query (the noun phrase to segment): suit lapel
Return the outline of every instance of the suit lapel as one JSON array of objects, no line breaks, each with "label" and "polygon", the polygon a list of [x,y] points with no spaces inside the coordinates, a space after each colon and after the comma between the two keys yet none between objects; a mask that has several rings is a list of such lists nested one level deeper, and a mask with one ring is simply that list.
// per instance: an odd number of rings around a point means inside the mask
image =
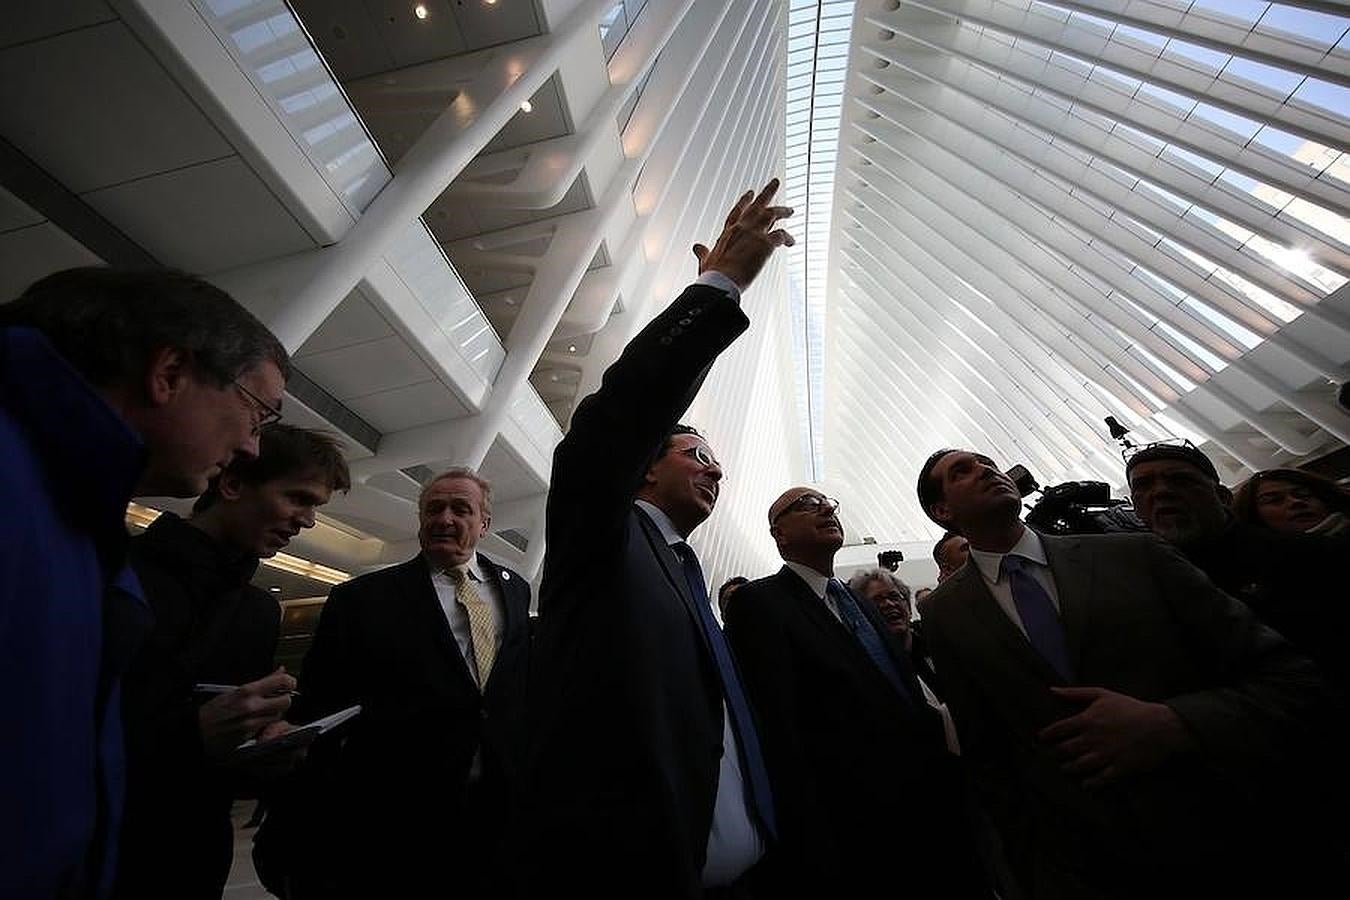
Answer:
[{"label": "suit lapel", "polygon": [[502,616],[502,624],[501,645],[505,645],[508,637],[520,623],[518,621],[519,616],[513,598],[513,579],[503,578],[503,569],[481,553],[476,555],[478,564],[486,579],[492,582],[501,597],[500,612]]},{"label": "suit lapel", "polygon": [[658,527],[640,507],[635,506],[634,510],[641,528],[668,581],[684,603],[697,628],[707,650],[711,654],[712,650],[702,624],[702,619],[686,577],[683,564],[673,551]]},{"label": "suit lapel", "polygon": [[1084,548],[1081,540],[1074,538],[1058,538],[1042,536],[1042,542],[1054,582],[1072,671],[1078,673],[1088,608],[1086,598],[1091,596],[1094,577],[1093,560]]},{"label": "suit lapel", "polygon": [[1026,637],[1001,609],[972,560],[950,578],[955,582],[961,592],[959,596],[972,615],[991,636],[1015,657],[1035,669],[1045,680],[1059,684],[1064,680],[1031,645]]},{"label": "suit lapel", "polygon": [[830,611],[823,600],[815,595],[805,581],[789,568],[785,566],[774,576],[783,588],[793,594],[798,600],[806,617],[823,635],[826,639],[841,647],[846,648],[845,652],[852,652],[857,643],[847,629]]},{"label": "suit lapel", "polygon": [[431,568],[425,557],[419,555],[402,573],[403,589],[410,602],[423,618],[436,636],[436,640],[444,657],[450,661],[451,666],[477,691],[478,685],[459,648],[431,579]]}]

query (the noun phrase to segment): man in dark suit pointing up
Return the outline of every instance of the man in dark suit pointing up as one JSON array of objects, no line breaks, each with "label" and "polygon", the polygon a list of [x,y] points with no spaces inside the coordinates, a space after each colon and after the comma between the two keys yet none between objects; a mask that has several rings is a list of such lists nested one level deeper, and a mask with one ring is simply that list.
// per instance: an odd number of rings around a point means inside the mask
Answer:
[{"label": "man in dark suit pointing up", "polygon": [[733,659],[711,611],[703,569],[686,539],[714,511],[723,472],[708,442],[691,429],[677,426],[716,357],[750,324],[738,302],[775,248],[793,240],[774,224],[792,210],[772,205],[776,179],[757,196],[746,193],[731,211],[714,247],[695,246],[701,276],[635,338],[605,375],[600,389],[581,403],[555,456],[547,513],[547,543],[531,680],[533,766],[529,820],[539,832],[530,844],[531,894],[692,898],[710,891],[741,892],[763,872],[762,860],[774,836],[774,813],[756,727]]}]

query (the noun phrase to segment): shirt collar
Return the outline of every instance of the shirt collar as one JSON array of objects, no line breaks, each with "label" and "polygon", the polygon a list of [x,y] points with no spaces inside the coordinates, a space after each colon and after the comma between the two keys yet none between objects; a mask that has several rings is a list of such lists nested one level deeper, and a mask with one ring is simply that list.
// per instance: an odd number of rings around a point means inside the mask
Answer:
[{"label": "shirt collar", "polygon": [[[465,573],[470,580],[481,583],[486,580],[480,563],[476,553],[467,562],[459,566],[454,567]],[[447,577],[444,570],[439,569],[435,569],[433,573],[435,577]]]},{"label": "shirt collar", "polygon": [[680,535],[670,518],[662,509],[643,499],[636,499],[634,504],[642,509],[652,520],[669,546],[679,543],[687,543],[686,539]]},{"label": "shirt collar", "polygon": [[801,578],[813,592],[818,599],[825,598],[830,577],[820,573],[806,565],[793,561],[785,561],[785,566]]},{"label": "shirt collar", "polygon": [[1033,529],[1024,527],[1022,535],[1007,553],[996,553],[978,550],[972,546],[968,549],[973,561],[987,582],[994,584],[998,582],[1002,560],[1005,555],[1016,555],[1045,566],[1049,564],[1039,535]]}]

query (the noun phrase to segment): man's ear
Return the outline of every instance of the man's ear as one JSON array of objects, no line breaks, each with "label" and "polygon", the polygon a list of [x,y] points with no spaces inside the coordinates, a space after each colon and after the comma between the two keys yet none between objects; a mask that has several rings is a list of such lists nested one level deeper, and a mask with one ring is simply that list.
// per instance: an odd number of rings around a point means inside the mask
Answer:
[{"label": "man's ear", "polygon": [[144,378],[145,392],[150,405],[154,407],[166,406],[187,389],[192,374],[190,362],[186,353],[180,349],[171,347],[162,347],[153,352]]},{"label": "man's ear", "polygon": [[226,470],[219,475],[216,486],[217,492],[221,499],[232,502],[239,500],[245,487],[241,478],[236,474]]},{"label": "man's ear", "polygon": [[487,536],[492,520],[491,513],[484,513],[483,518],[483,522],[480,533],[480,537]]},{"label": "man's ear", "polygon": [[944,499],[933,503],[929,508],[929,512],[930,518],[936,519],[944,528],[950,529],[950,511]]},{"label": "man's ear", "polygon": [[1226,508],[1232,508],[1234,501],[1234,496],[1232,491],[1226,486],[1222,484],[1216,484],[1216,493],[1221,504]]}]

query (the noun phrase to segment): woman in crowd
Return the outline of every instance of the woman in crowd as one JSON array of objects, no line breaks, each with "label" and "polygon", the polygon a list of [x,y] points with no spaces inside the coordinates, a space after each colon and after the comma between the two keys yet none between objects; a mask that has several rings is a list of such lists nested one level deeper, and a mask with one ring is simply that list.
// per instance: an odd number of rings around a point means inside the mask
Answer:
[{"label": "woman in crowd", "polygon": [[1234,496],[1233,512],[1241,521],[1286,533],[1315,533],[1350,539],[1350,491],[1322,476],[1296,469],[1272,469],[1258,473],[1239,487]]}]

